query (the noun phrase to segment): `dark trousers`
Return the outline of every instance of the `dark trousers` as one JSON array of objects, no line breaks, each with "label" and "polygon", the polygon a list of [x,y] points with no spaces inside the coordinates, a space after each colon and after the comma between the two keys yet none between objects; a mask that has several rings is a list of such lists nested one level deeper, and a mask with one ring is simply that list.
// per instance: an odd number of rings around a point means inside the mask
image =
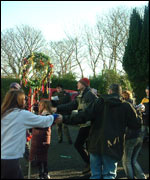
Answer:
[{"label": "dark trousers", "polygon": [[8,159],[10,160],[5,159],[1,159],[1,179],[24,179],[24,178],[20,164],[19,159]]},{"label": "dark trousers", "polygon": [[89,157],[87,149],[87,147],[83,147],[85,146],[83,145],[87,143],[87,139],[89,135],[90,127],[89,125],[88,127],[86,127],[80,128],[78,134],[74,145],[76,149],[84,161],[85,163],[89,164],[90,160],[89,162]]},{"label": "dark trousers", "polygon": [[61,124],[57,124],[58,134],[58,138],[59,140],[63,140],[63,130],[64,128],[64,133],[66,137],[68,140],[69,141],[71,141],[71,138],[68,126],[66,124],[60,123]]},{"label": "dark trousers", "polygon": [[44,162],[40,161],[38,163],[39,171],[39,175],[42,175],[44,173],[48,174],[48,165],[47,161],[42,161]]}]

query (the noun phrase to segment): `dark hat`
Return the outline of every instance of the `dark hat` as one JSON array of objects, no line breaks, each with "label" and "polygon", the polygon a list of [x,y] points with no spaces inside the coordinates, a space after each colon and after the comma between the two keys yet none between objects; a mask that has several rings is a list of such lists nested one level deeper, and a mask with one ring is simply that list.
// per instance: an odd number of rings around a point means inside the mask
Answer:
[{"label": "dark hat", "polygon": [[10,84],[10,88],[19,89],[17,90],[21,89],[21,87],[18,83],[14,82]]},{"label": "dark hat", "polygon": [[78,81],[83,84],[83,85],[87,87],[88,86],[90,86],[90,80],[87,78],[83,78]]}]

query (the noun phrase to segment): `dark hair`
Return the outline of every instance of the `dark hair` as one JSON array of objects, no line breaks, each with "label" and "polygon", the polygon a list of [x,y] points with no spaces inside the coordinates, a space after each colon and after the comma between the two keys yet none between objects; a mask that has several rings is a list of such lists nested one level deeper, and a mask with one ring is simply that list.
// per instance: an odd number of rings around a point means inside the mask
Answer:
[{"label": "dark hair", "polygon": [[56,87],[56,88],[59,87],[63,89],[63,85],[62,84],[58,84]]},{"label": "dark hair", "polygon": [[112,93],[117,93],[115,94],[121,95],[122,93],[122,89],[120,85],[118,84],[111,84],[109,88],[110,89],[112,90]]},{"label": "dark hair", "polygon": [[145,88],[149,90],[149,86],[148,86]]}]

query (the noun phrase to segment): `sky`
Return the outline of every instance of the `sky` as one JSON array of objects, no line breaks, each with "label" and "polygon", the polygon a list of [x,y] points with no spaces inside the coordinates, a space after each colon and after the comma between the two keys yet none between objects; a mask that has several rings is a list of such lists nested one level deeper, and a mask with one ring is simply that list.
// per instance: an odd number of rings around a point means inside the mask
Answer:
[{"label": "sky", "polygon": [[[57,41],[61,40],[66,37],[66,33],[72,34],[72,33],[80,31],[80,30],[85,24],[93,27],[96,23],[96,17],[105,14],[110,10],[119,6],[130,8],[140,7],[148,5],[148,1],[1,1],[1,31],[5,30],[8,28],[13,28],[17,25],[18,26],[22,24],[30,26],[42,31],[43,35],[47,41]],[[84,64],[84,75],[88,77],[92,73],[87,64]]]},{"label": "sky", "polygon": [[112,8],[119,6],[125,6],[129,8],[134,7],[139,7],[147,5],[149,1],[1,1],[1,31],[2,31],[8,28],[13,28],[17,25],[26,24],[35,28],[41,30],[44,36],[47,41],[54,40],[55,41],[65,38],[65,32],[70,32],[74,31],[75,27],[80,27],[86,24],[93,26],[96,22],[96,16],[103,14],[110,10]]}]

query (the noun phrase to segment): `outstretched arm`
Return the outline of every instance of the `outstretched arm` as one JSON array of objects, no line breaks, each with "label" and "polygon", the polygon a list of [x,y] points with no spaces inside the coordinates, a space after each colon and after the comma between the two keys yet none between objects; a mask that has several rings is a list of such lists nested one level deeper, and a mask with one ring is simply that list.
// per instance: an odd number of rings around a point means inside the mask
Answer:
[{"label": "outstretched arm", "polygon": [[94,121],[95,117],[96,117],[97,109],[98,108],[100,108],[101,104],[99,100],[97,98],[96,100],[88,105],[87,108],[86,108],[83,110],[76,113],[72,113],[71,115],[64,115],[63,118],[63,123],[73,125],[81,124],[86,122],[89,121]]}]

